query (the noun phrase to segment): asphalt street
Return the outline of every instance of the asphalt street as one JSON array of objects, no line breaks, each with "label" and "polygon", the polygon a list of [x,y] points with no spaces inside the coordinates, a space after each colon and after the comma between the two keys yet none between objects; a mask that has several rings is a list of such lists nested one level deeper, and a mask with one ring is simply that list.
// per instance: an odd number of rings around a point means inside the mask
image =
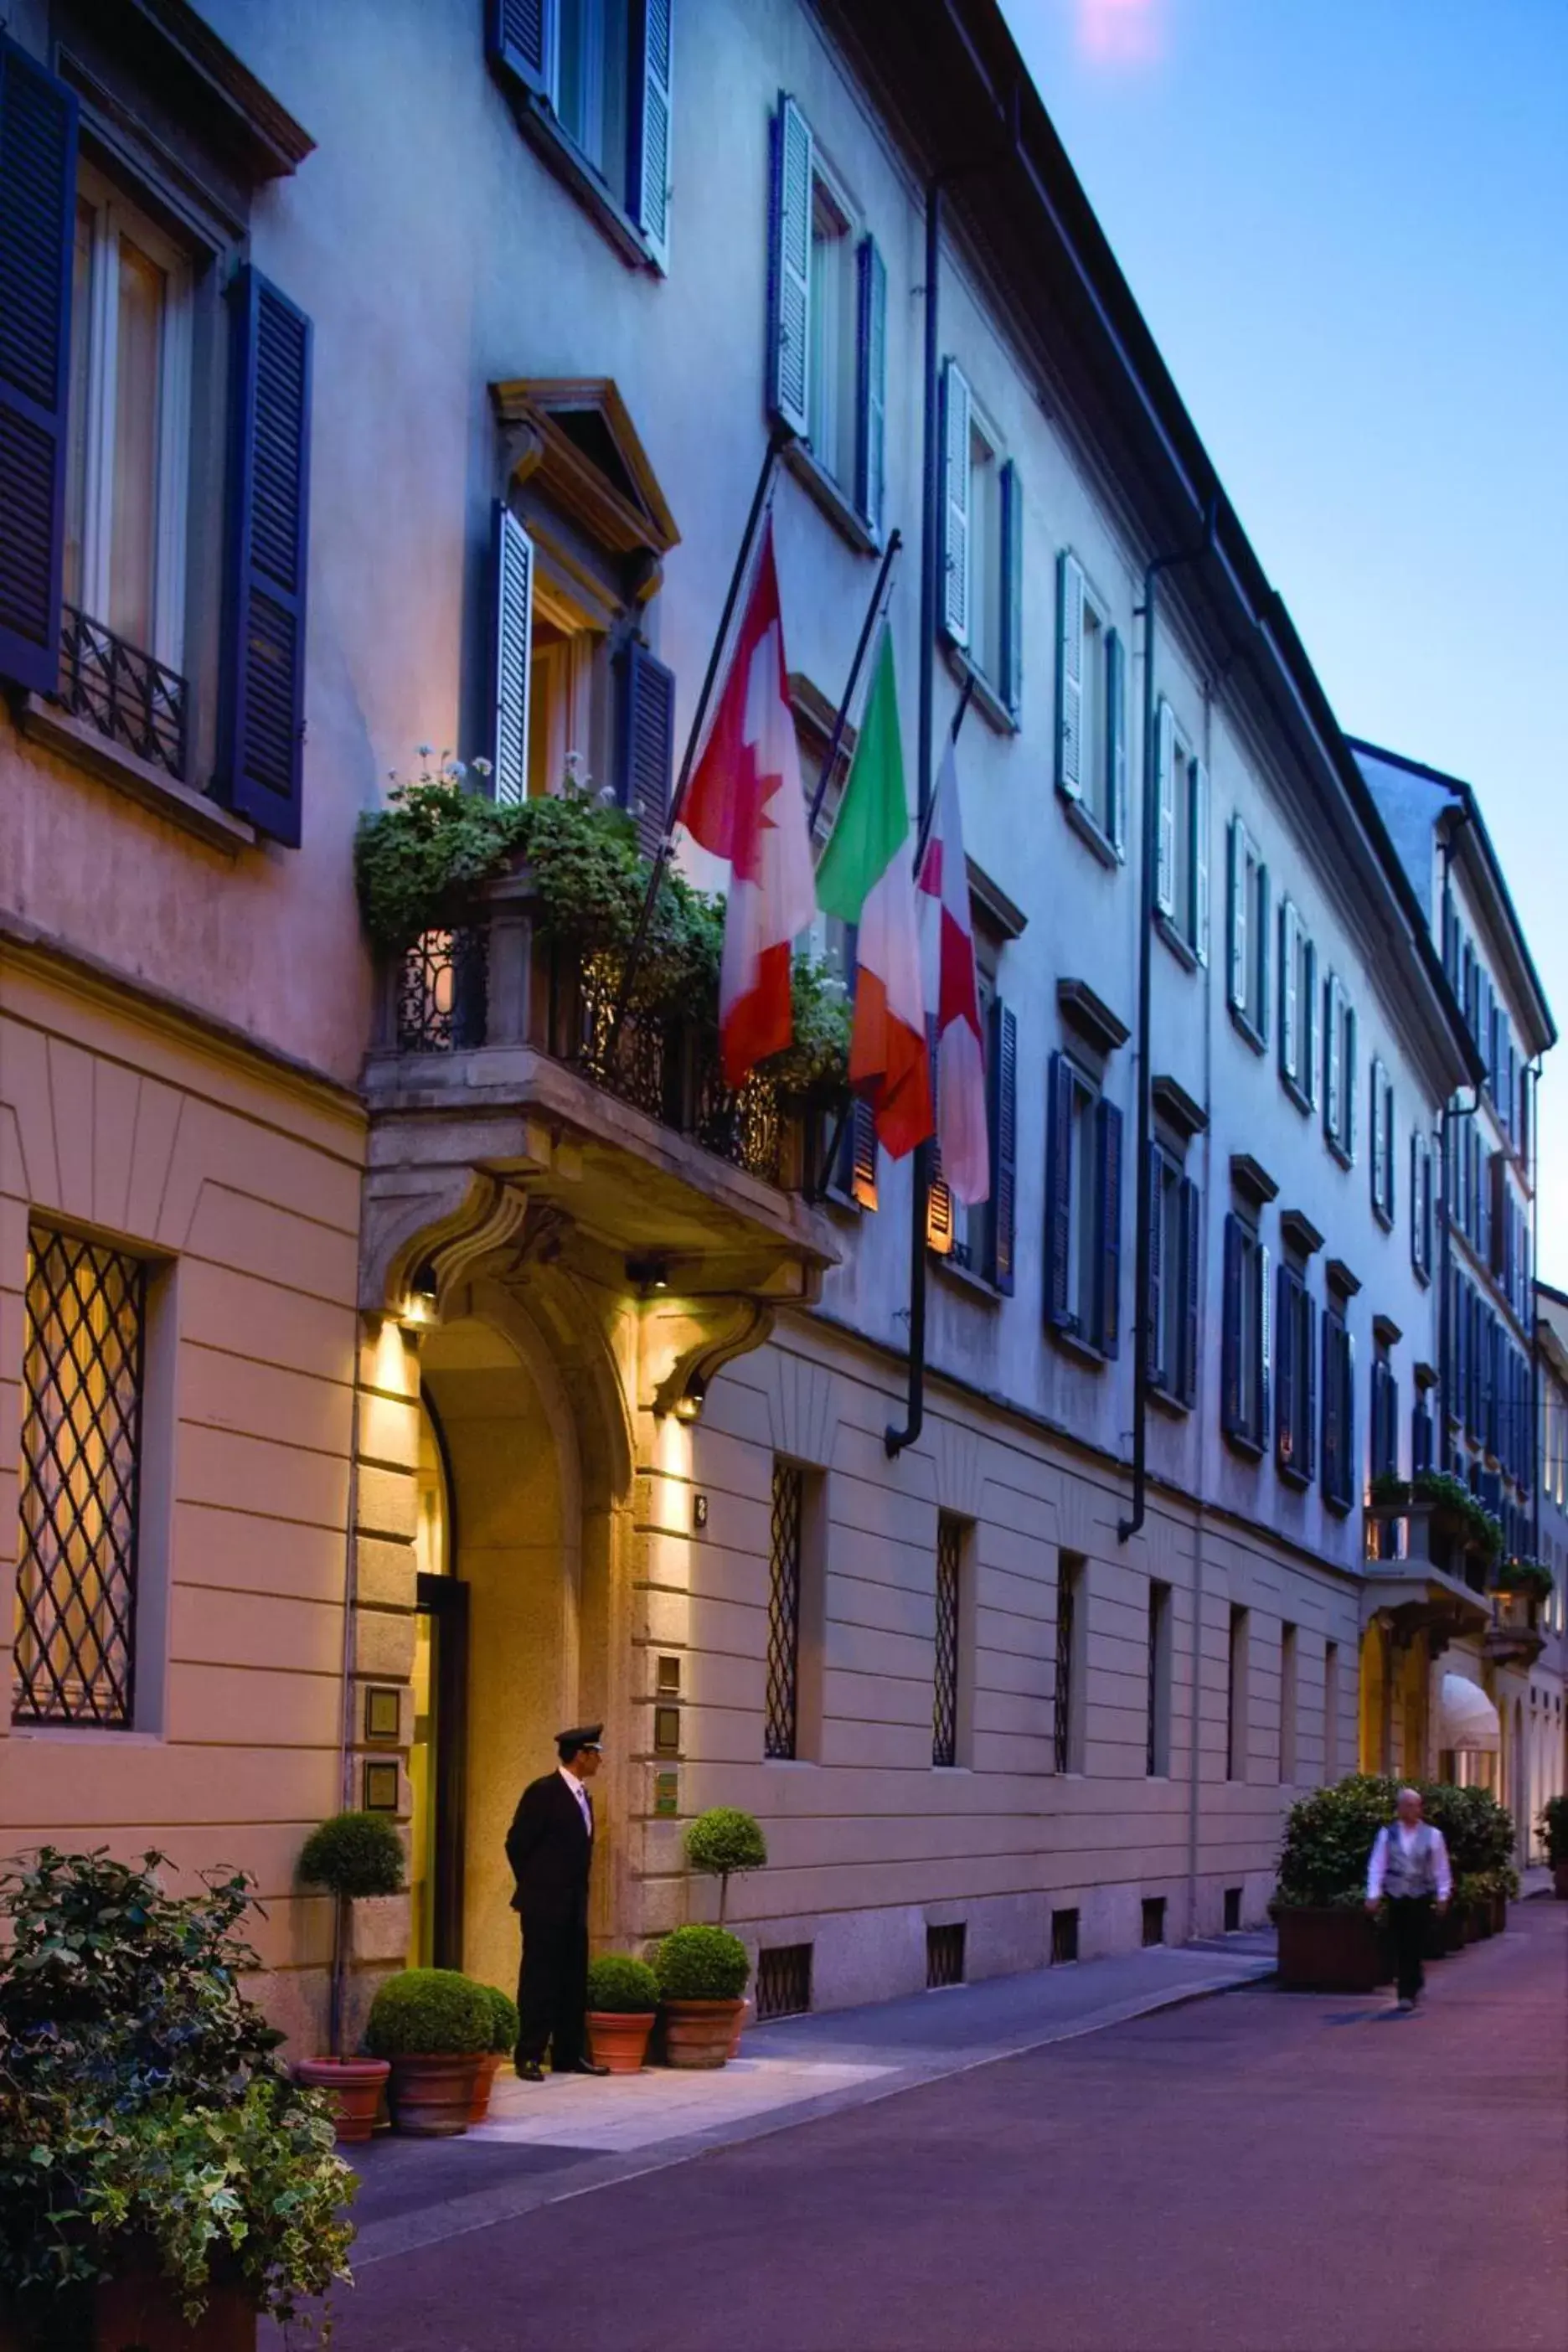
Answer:
[{"label": "asphalt street", "polygon": [[1434,1968],[1427,2006],[1413,2019],[1393,2018],[1386,1999],[1287,1996],[1269,1984],[1201,2001],[952,2076],[366,2264],[338,2303],[336,2352],[1562,2352],[1568,2344],[1568,1905],[1516,1906],[1510,1934]]}]

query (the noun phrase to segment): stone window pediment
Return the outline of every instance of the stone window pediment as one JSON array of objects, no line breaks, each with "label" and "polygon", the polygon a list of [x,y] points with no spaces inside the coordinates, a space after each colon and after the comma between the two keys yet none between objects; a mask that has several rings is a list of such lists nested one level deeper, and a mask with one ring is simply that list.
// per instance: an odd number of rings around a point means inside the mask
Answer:
[{"label": "stone window pediment", "polygon": [[662,557],[679,541],[680,533],[618,389],[612,379],[528,379],[493,383],[490,392],[504,438],[507,494],[521,491],[530,509],[541,505],[626,569],[632,595],[645,603],[660,586]]}]

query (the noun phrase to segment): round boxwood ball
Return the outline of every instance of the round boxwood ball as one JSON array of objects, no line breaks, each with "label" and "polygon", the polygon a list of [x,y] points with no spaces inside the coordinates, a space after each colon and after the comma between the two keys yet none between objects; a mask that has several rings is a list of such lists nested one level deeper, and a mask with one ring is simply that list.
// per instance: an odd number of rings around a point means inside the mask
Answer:
[{"label": "round boxwood ball", "polygon": [[753,1816],[739,1809],[721,1807],[709,1810],[690,1822],[685,1833],[685,1852],[689,1867],[701,1873],[722,1875],[765,1867],[768,1851],[763,1831]]},{"label": "round boxwood ball", "polygon": [[509,2053],[515,2050],[520,2032],[520,2018],[516,2001],[504,1990],[484,1984],[479,1989],[484,1995],[490,2011],[490,2037],[486,2046],[491,2053]]},{"label": "round boxwood ball", "polygon": [[663,1999],[669,2000],[737,2000],[743,1994],[751,1969],[745,1946],[728,1930],[707,1925],[689,1925],[673,1931],[659,1946],[653,1962]]},{"label": "round boxwood ball", "polygon": [[386,2057],[482,2053],[492,2046],[492,2011],[488,1990],[457,1970],[411,1968],[393,1976],[378,1990],[372,2004],[365,2032],[365,2045],[373,2056]]},{"label": "round boxwood ball", "polygon": [[404,1885],[405,1858],[402,1842],[395,1826],[382,1814],[361,1811],[346,1811],[328,1819],[310,1833],[300,1853],[297,1872],[301,1881],[324,1887],[339,1897],[351,1898],[388,1895],[400,1892]]},{"label": "round boxwood ball", "polygon": [[626,1955],[606,1953],[593,1959],[588,1971],[587,2007],[590,2013],[647,2014],[658,2009],[659,1984],[654,1969],[644,1961]]}]

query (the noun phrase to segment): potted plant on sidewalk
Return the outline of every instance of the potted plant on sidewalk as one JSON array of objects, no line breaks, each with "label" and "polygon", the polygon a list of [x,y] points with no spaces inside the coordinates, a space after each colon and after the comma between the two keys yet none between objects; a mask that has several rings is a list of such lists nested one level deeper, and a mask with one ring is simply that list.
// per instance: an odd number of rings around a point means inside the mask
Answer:
[{"label": "potted plant on sidewalk", "polygon": [[[768,1859],[765,1839],[760,1824],[751,1813],[735,1808],[715,1807],[694,1819],[686,1831],[684,1843],[688,1865],[700,1874],[717,1876],[720,1882],[718,1921],[722,1927],[726,1916],[728,1884],[731,1875],[765,1867]],[[729,2054],[732,2059],[740,2055],[741,2035],[749,2003],[743,2003]]]},{"label": "potted plant on sidewalk", "polygon": [[671,2067],[716,2068],[725,2065],[744,2007],[743,1998],[751,1966],[744,1945],[727,1930],[715,1926],[689,1925],[672,1931],[657,1948],[654,1966],[663,2003],[666,2054]]},{"label": "potted plant on sidewalk", "polygon": [[376,1992],[367,2022],[365,2041],[373,2053],[391,2061],[389,2096],[395,2128],[412,2137],[458,2136],[468,2130],[477,2073],[492,2034],[492,2011],[484,1989],[456,1969],[411,1969],[391,1977]]},{"label": "potted plant on sidewalk", "polygon": [[1554,1896],[1560,1900],[1568,1900],[1568,1794],[1559,1794],[1547,1801],[1538,1817],[1538,1829],[1546,1844],[1548,1864],[1552,1873]]},{"label": "potted plant on sidewalk", "polygon": [[595,1958],[588,1970],[586,2024],[592,2059],[614,2074],[634,2074],[643,2069],[659,2000],[659,1982],[651,1966],[633,1957],[611,1953]]},{"label": "potted plant on sidewalk", "polygon": [[347,2056],[343,2047],[346,1979],[355,1906],[399,1895],[405,1881],[405,1853],[396,1828],[383,1814],[348,1810],[331,1818],[311,1832],[301,1851],[296,1873],[303,1883],[325,1888],[333,1896],[333,1937],[329,2026],[329,2054],[299,2062],[295,2072],[300,2082],[328,2092],[334,2104],[340,2142],[358,2143],[369,2140],[389,2066],[384,2059],[363,2055]]},{"label": "potted plant on sidewalk", "polygon": [[1376,1832],[1394,1817],[1397,1784],[1383,1776],[1354,1775],[1297,1801],[1289,1811],[1271,1912],[1278,1929],[1279,1981],[1289,1990],[1347,1992],[1370,1991],[1390,1977],[1384,1937],[1365,1908],[1365,1875]]},{"label": "potted plant on sidewalk", "polygon": [[516,2001],[501,1990],[486,1985],[479,1986],[489,2010],[489,2040],[481,2054],[476,2073],[468,2121],[473,2126],[488,2119],[494,2082],[502,2061],[515,2051],[521,2024]]}]

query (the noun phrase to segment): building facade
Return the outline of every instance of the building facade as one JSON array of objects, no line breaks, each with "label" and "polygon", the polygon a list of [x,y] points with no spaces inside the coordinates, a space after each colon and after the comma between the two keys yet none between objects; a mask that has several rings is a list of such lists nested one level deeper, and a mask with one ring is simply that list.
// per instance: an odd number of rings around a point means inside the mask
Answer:
[{"label": "building facade", "polygon": [[1554,1590],[1541,1608],[1537,1622],[1544,1644],[1531,1666],[1525,1731],[1528,1777],[1529,1857],[1532,1864],[1544,1864],[1546,1850],[1537,1824],[1542,1805],[1568,1788],[1568,1723],[1564,1719],[1564,1691],[1568,1685],[1568,1301],[1561,1291],[1538,1280],[1535,1288],[1538,1403],[1540,1437],[1538,1526],[1531,1551],[1552,1572]]},{"label": "building facade", "polygon": [[[135,1837],[258,1873],[278,2012],[300,2038],[319,2031],[327,1916],[291,1868],[312,1822],[347,1800],[408,1822],[412,1896],[395,1948],[505,1982],[516,1958],[501,1834],[562,1721],[606,1721],[595,1935],[639,1944],[705,1904],[680,1864],[681,1822],[716,1801],[758,1813],[772,1858],[731,1895],[766,2010],[846,2001],[1258,1921],[1290,1797],[1376,1749],[1406,1770],[1432,1747],[1436,1628],[1480,1642],[1491,1603],[1367,1556],[1368,1479],[1436,1461],[1453,1441],[1443,1321],[1461,1258],[1438,1197],[1444,1127],[1487,1066],[1427,881],[1343,737],[1168,377],[994,7],[920,5],[894,39],[865,0],[260,9],[252,0],[138,0],[110,40],[99,10],[32,0],[11,21],[0,85],[0,245],[47,287],[0,418],[35,453],[39,500],[10,530],[29,596],[0,617],[12,718],[2,735],[5,1462],[21,1464],[6,1842]],[[605,1084],[605,1002],[542,949],[525,874],[440,912],[408,961],[377,971],[354,921],[353,832],[430,743],[488,758],[499,797],[604,791],[658,843],[769,436],[784,630],[808,791],[821,779],[849,657],[894,531],[889,605],[911,777],[968,691],[958,755],[987,1041],[994,1202],[965,1213],[935,1180],[923,1231],[924,1412],[909,1444],[912,1179],[854,1119],[832,1150],[763,1087],[723,1098],[691,1040],[657,1039]],[[1488,1110],[1525,1284],[1532,1178]],[[1512,964],[1490,963],[1522,1060],[1551,1041]],[[51,208],[26,210],[6,158],[49,158]]]}]

